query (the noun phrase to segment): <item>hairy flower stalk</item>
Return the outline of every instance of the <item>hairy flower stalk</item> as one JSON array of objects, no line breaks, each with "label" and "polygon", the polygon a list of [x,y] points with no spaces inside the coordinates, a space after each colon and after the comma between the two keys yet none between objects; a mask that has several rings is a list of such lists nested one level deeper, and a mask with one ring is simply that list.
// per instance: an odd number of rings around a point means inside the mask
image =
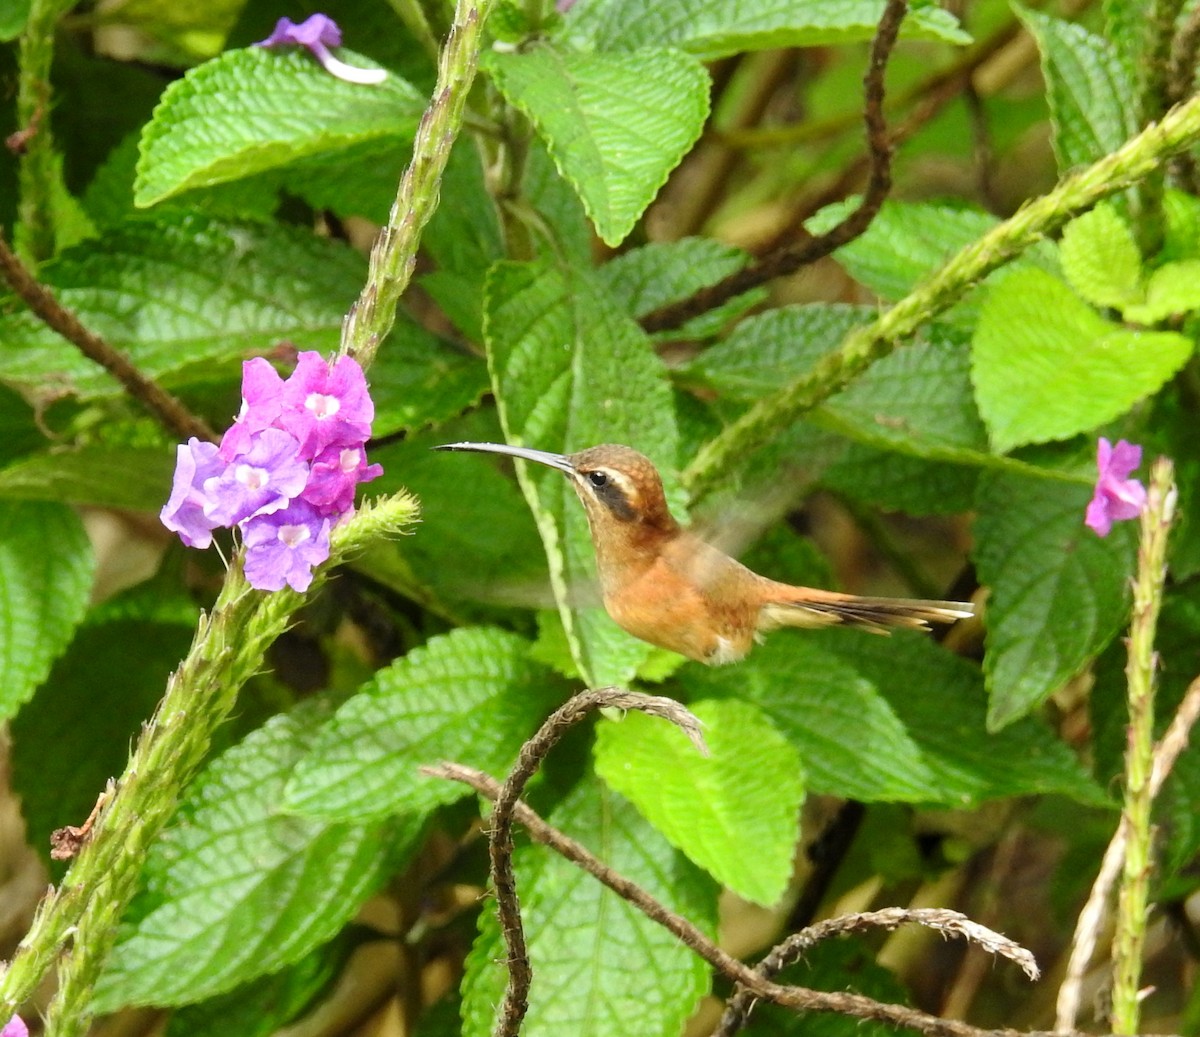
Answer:
[{"label": "hairy flower stalk", "polygon": [[1140,1011],[1139,987],[1144,947],[1152,848],[1151,815],[1152,797],[1151,774],[1152,769],[1156,657],[1154,641],[1166,571],[1166,545],[1175,510],[1176,496],[1172,463],[1161,457],[1152,465],[1145,509],[1141,512],[1140,540],[1126,672],[1129,716],[1128,743],[1126,755],[1124,812],[1129,828],[1113,943],[1114,976],[1112,1025],[1115,1033],[1137,1034]]},{"label": "hairy flower stalk", "polygon": [[[245,681],[260,668],[267,648],[286,629],[305,596],[290,590],[268,593],[254,592],[236,567],[230,570],[211,613],[202,616],[190,651],[168,683],[166,693],[154,716],[145,726],[127,766],[80,853],[58,889],[39,905],[33,924],[0,982],[0,1016],[10,1015],[29,998],[50,968],[59,961],[59,990],[49,1009],[47,1032],[58,1037],[76,1037],[86,1031],[91,1015],[91,992],[115,941],[117,921],[135,892],[145,852],[174,812],[183,789],[206,757],[215,729],[227,718]],[[331,565],[385,535],[394,534],[415,519],[416,505],[410,497],[398,495],[367,506],[333,533]]]}]

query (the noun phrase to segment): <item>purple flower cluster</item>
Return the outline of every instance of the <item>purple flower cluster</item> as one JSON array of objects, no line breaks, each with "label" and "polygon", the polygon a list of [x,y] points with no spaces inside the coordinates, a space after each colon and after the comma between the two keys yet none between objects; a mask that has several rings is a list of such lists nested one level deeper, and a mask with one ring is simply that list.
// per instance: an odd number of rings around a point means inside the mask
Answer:
[{"label": "purple flower cluster", "polygon": [[245,574],[250,585],[261,590],[280,590],[285,583],[302,592],[312,583],[312,568],[329,557],[331,528],[352,514],[356,486],[382,474],[381,465],[368,465],[364,447],[375,411],[361,366],[346,355],[329,364],[317,352],[300,352],[295,370],[286,381],[261,357],[244,362],[241,412],[218,446],[193,438],[179,447],[172,494],[160,514],[161,521],[190,547],[205,548],[211,544],[213,528],[238,526],[245,545]]},{"label": "purple flower cluster", "polygon": [[1141,462],[1142,450],[1140,446],[1121,440],[1114,446],[1102,436],[1098,441],[1097,460],[1098,476],[1093,497],[1087,509],[1084,523],[1101,537],[1107,536],[1114,522],[1136,518],[1146,505],[1147,493],[1139,480],[1128,478]]}]

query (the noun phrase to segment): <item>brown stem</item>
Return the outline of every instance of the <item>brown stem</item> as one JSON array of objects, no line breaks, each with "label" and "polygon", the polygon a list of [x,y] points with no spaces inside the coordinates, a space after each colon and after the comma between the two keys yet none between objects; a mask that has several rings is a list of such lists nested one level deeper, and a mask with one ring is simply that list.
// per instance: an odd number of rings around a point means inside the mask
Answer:
[{"label": "brown stem", "polygon": [[170,431],[184,440],[191,437],[214,442],[219,438],[204,421],[187,410],[182,403],[137,369],[124,354],[83,325],[74,313],[62,305],[48,288],[39,282],[0,236],[0,272],[14,291],[48,327],[76,346],[85,356],[108,371]]},{"label": "brown stem", "polygon": [[496,897],[501,930],[507,949],[508,985],[494,1037],[516,1037],[528,1008],[527,998],[532,979],[512,864],[513,849],[512,822],[523,789],[549,751],[570,728],[598,708],[636,709],[668,720],[681,728],[702,753],[706,753],[698,719],[673,699],[638,694],[614,686],[581,692],[559,708],[523,746],[513,770],[496,795],[489,840],[492,880]]},{"label": "brown stem", "polygon": [[654,332],[675,328],[741,294],[778,277],[791,273],[831,253],[863,234],[879,210],[891,187],[892,146],[883,113],[884,91],[884,73],[902,21],[908,7],[907,0],[888,0],[872,43],[868,68],[864,78],[865,112],[864,116],[870,165],[869,181],[858,207],[828,232],[814,237],[803,231],[801,238],[684,300],[664,306],[644,316],[640,322],[645,331]]}]

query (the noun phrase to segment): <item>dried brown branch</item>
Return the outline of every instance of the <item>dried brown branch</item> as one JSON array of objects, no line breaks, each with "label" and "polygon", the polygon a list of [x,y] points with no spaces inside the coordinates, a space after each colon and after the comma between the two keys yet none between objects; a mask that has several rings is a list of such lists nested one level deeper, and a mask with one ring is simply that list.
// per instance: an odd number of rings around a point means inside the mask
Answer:
[{"label": "dried brown branch", "polygon": [[74,313],[62,305],[48,288],[40,282],[0,236],[0,273],[16,293],[43,323],[74,345],[88,358],[108,371],[170,431],[182,439],[192,437],[215,442],[219,438],[204,421],[187,410],[181,402],[139,371],[120,351],[84,326]]},{"label": "dried brown branch", "polygon": [[[1106,915],[1110,892],[1123,866],[1125,845],[1129,834],[1128,819],[1123,815],[1102,860],[1100,870],[1078,919],[1066,973],[1057,998],[1056,1028],[1066,1031],[1075,1028],[1079,1008],[1084,977],[1093,955],[1100,930]],[[1179,755],[1188,744],[1190,732],[1200,714],[1200,677],[1196,677],[1189,686],[1167,730],[1154,748],[1150,780],[1150,797],[1156,798]]]},{"label": "dried brown branch", "polygon": [[[511,804],[511,816],[525,827],[533,840],[547,846],[583,869],[666,929],[750,996],[796,1010],[831,1012],[913,1028],[933,1037],[1052,1037],[1049,1033],[982,1029],[954,1020],[942,1019],[903,1005],[886,1004],[860,994],[821,991],[775,983],[717,946],[689,920],[668,910],[639,886],[611,869],[580,844],[550,825],[524,803],[517,800]],[[486,798],[498,801],[503,787],[492,777],[476,769],[453,763],[422,768],[423,773],[467,784]],[[1067,1033],[1053,1037],[1082,1037]]]},{"label": "dried brown branch", "polygon": [[802,229],[800,238],[684,300],[664,306],[642,317],[641,326],[648,332],[669,330],[753,288],[795,271],[831,253],[863,234],[878,212],[891,188],[892,145],[883,112],[884,96],[884,76],[889,58],[908,7],[907,0],[888,0],[871,46],[869,64],[864,78],[865,122],[870,168],[868,183],[858,207],[826,233],[814,237]]},{"label": "dried brown branch", "polygon": [[665,719],[681,728],[701,753],[707,755],[699,720],[676,700],[636,693],[613,687],[584,691],[575,696],[551,715],[537,732],[523,746],[513,770],[496,794],[489,843],[492,876],[501,929],[507,948],[508,983],[495,1037],[516,1037],[528,1007],[527,998],[532,979],[512,864],[513,848],[512,821],[522,791],[549,751],[571,727],[595,710],[604,707],[638,710]]}]

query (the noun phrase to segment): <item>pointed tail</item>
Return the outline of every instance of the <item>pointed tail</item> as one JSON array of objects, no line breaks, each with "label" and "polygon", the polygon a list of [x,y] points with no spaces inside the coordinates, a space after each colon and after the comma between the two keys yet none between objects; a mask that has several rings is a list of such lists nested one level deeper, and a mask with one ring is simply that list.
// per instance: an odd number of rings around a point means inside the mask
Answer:
[{"label": "pointed tail", "polygon": [[974,615],[974,606],[968,602],[891,598],[864,597],[814,589],[779,585],[783,593],[763,606],[760,615],[759,629],[764,632],[786,626],[814,628],[841,624],[885,635],[895,628],[929,631],[931,623],[949,623]]}]

